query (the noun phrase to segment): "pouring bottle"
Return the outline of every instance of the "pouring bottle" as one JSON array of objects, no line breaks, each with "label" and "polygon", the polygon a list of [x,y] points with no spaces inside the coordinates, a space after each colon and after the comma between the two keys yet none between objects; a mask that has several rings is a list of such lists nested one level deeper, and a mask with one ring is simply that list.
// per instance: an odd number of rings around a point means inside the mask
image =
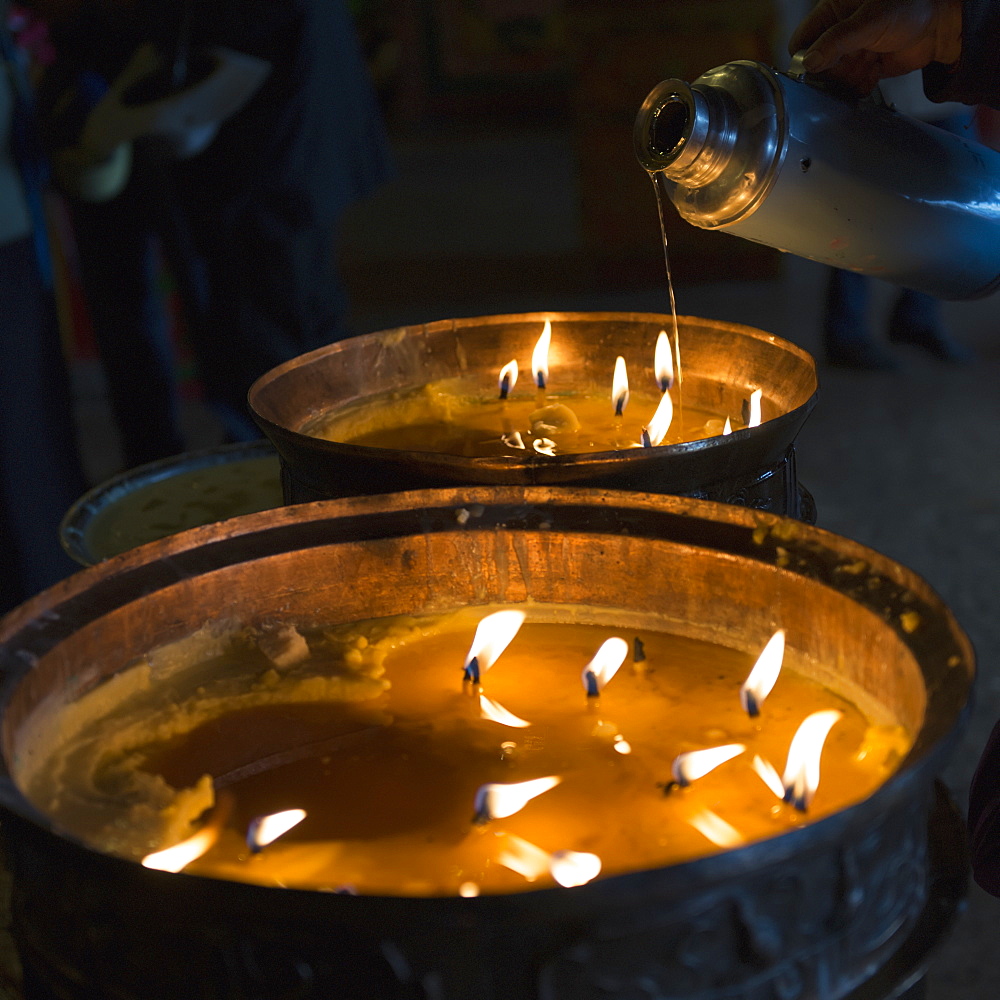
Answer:
[{"label": "pouring bottle", "polygon": [[690,84],[676,79],[662,81],[645,99],[634,127],[637,158],[653,177],[662,206],[669,199],[687,222],[705,229],[717,229],[830,265],[874,276],[946,299],[967,299],[988,295],[1000,285],[1000,152],[902,114],[881,100],[878,91],[865,99],[847,95],[803,71],[799,53],[786,74],[754,61],[734,61],[706,72]]}]

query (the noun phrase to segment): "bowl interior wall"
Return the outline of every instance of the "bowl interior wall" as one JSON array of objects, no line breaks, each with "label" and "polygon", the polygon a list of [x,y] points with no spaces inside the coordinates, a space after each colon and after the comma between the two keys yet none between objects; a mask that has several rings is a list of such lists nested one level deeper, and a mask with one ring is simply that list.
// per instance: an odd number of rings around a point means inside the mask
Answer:
[{"label": "bowl interior wall", "polygon": [[[595,390],[609,393],[616,356],[623,355],[630,367],[630,383],[638,387],[646,378],[653,389],[653,348],[660,329],[670,329],[669,317],[649,314],[592,313],[584,314],[539,314],[442,321],[350,338],[300,357],[266,374],[251,390],[251,405],[265,419],[296,432],[312,417],[373,395],[410,390],[440,379],[461,378],[469,387],[478,387],[486,400],[496,396],[499,368],[515,356],[522,366],[522,377],[531,379],[526,367],[545,320],[552,316],[553,337],[550,355],[550,384],[553,392]],[[690,404],[736,414],[753,389],[763,389],[763,415],[767,420],[804,406],[817,391],[816,372],[811,357],[793,345],[753,328],[691,317],[678,317],[684,400]]]},{"label": "bowl interior wall", "polygon": [[534,602],[575,606],[583,619],[639,627],[643,625],[752,651],[761,649],[776,627],[787,629],[789,661],[855,702],[878,722],[901,723],[916,733],[923,721],[927,693],[919,664],[896,631],[867,608],[833,588],[772,565],[666,539],[558,531],[456,530],[345,542],[288,551],[202,573],[111,610],[74,632],[41,658],[16,691],[7,711],[5,733],[8,761],[42,752],[31,746],[31,713],[43,706],[47,715],[159,646],[181,638],[214,619],[223,627],[279,620],[318,626],[400,614],[443,612],[470,605]]}]

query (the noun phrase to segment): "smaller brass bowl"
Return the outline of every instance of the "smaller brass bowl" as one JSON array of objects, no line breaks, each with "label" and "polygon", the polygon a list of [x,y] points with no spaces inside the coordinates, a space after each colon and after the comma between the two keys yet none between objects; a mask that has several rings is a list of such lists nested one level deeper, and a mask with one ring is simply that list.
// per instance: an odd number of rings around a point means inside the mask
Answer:
[{"label": "smaller brass bowl", "polygon": [[616,355],[651,359],[659,330],[673,331],[672,316],[659,314],[595,312],[591,313],[533,313],[446,320],[348,338],[289,361],[260,377],[249,390],[249,403],[255,418],[280,455],[287,503],[438,487],[489,485],[582,486],[676,494],[754,507],[811,521],[815,519],[811,497],[799,487],[795,473],[794,441],[817,398],[817,376],[813,357],[791,343],[752,327],[692,317],[678,317],[683,400],[711,412],[738,413],[754,388],[763,390],[764,423],[725,435],[660,447],[550,456],[518,451],[502,457],[479,458],[372,447],[321,439],[302,432],[315,417],[387,393],[406,392],[443,378],[474,376],[485,385],[495,385],[500,367],[512,358],[529,358],[546,320],[551,320],[553,384],[579,392],[608,392]]}]

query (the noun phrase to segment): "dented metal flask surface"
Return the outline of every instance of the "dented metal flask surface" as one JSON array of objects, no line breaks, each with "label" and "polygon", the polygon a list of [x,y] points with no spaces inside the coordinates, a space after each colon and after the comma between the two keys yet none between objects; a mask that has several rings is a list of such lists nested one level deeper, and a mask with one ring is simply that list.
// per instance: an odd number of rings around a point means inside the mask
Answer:
[{"label": "dented metal flask surface", "polygon": [[873,95],[862,99],[845,97],[802,71],[796,58],[787,74],[752,61],[734,61],[706,72],[690,84],[677,79],[661,82],[644,101],[634,129],[637,157],[654,178],[661,201],[671,200],[684,220],[701,228],[717,229],[830,265],[872,275],[949,300],[985,296],[1000,286],[1000,154],[976,142],[903,115]]}]

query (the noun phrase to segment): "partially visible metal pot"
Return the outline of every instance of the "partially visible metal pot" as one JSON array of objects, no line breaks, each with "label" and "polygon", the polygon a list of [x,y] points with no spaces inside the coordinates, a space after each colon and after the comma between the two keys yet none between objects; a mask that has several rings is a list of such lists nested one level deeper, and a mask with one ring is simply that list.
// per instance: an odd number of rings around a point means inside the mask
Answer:
[{"label": "partially visible metal pot", "polygon": [[987,296],[1000,285],[1000,152],[904,115],[874,97],[861,100],[835,92],[821,80],[804,73],[797,57],[787,74],[753,61],[737,60],[709,70],[691,83],[675,79],[663,81],[648,95],[638,114],[634,135],[637,157],[655,179],[661,204],[671,200],[683,219],[701,228],[717,229],[827,264],[875,276],[949,300]]}]

